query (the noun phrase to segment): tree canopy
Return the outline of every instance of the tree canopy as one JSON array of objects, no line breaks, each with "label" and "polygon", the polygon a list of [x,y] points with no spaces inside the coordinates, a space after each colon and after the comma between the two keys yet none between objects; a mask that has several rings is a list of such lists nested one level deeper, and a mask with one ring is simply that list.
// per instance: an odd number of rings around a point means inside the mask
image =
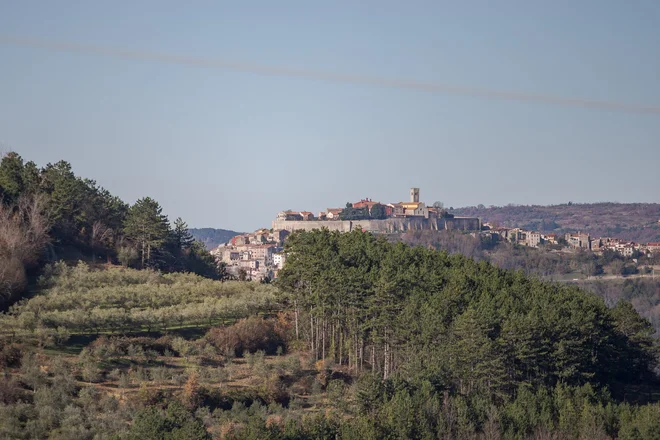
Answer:
[{"label": "tree canopy", "polygon": [[345,234],[322,230],[292,233],[286,244],[287,263],[276,281],[290,303],[307,322],[301,333],[318,359],[331,358],[356,370],[369,369],[386,378],[401,372],[408,377],[425,378],[445,389],[465,394],[481,393],[493,399],[513,395],[520,385],[537,389],[558,384],[608,386],[645,380],[652,376],[655,363],[655,350],[648,323],[626,304],[610,311],[599,297],[574,287],[549,283],[461,256],[402,244],[393,244],[369,234],[358,231]]},{"label": "tree canopy", "polygon": [[[23,216],[5,215],[0,217],[0,229],[15,230],[7,236],[23,231],[25,237],[36,237],[38,232],[47,234],[37,240],[23,240],[26,245],[38,243],[40,247],[20,254],[30,253],[30,258],[25,260],[11,256],[6,257],[16,265],[9,274],[0,270],[0,296],[9,296],[7,286],[23,285],[24,271],[36,256],[41,255],[41,262],[62,258],[69,259],[90,259],[94,261],[101,258],[108,262],[118,261],[128,266],[156,268],[167,272],[176,271],[191,271],[215,278],[220,277],[215,262],[203,246],[195,245],[184,221],[178,218],[172,227],[157,201],[149,197],[140,198],[134,205],[130,206],[92,180],[76,176],[70,164],[65,161],[49,164],[40,169],[32,162],[25,163],[18,153],[11,152],[5,155],[0,162],[0,202],[8,213],[23,212]],[[45,253],[43,248],[49,241],[52,245],[49,252]],[[37,224],[45,226],[41,232],[34,228]],[[38,206],[38,210],[26,210],[28,206]],[[22,224],[15,224],[18,218]]]}]

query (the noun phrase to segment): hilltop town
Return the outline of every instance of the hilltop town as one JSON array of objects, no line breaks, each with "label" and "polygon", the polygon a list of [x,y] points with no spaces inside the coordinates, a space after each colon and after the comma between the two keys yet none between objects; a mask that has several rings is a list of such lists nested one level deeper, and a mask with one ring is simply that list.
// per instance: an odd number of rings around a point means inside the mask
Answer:
[{"label": "hilltop town", "polygon": [[440,217],[453,218],[439,203],[434,206],[427,206],[424,202],[420,202],[420,188],[410,188],[410,198],[409,202],[382,203],[366,198],[354,203],[347,203],[346,208],[327,208],[325,212],[319,212],[316,217],[311,211],[293,211],[289,210],[280,212],[277,216],[277,221],[328,221],[351,220],[383,220],[389,218],[435,218]]},{"label": "hilltop town", "polygon": [[347,203],[344,208],[329,208],[315,216],[311,211],[281,211],[273,222],[272,229],[261,229],[251,234],[242,234],[235,237],[225,244],[213,249],[211,253],[219,263],[224,263],[228,272],[239,279],[263,280],[275,278],[287,257],[282,252],[283,242],[287,235],[296,230],[308,230],[326,228],[343,232],[349,232],[355,229],[376,233],[393,232],[415,229],[460,229],[468,231],[480,231],[482,222],[477,218],[456,218],[437,203],[431,207],[420,201],[420,188],[411,188],[409,202],[382,203],[365,198],[353,203]]},{"label": "hilltop town", "polygon": [[452,230],[477,231],[481,230],[481,220],[476,217],[456,217],[443,208],[442,203],[434,203],[432,207],[420,201],[420,188],[411,188],[409,202],[384,203],[373,201],[369,197],[353,203],[347,203],[344,208],[329,208],[315,216],[311,211],[293,211],[289,210],[280,212],[272,224],[272,230],[286,230],[291,232],[297,230],[309,230],[325,228],[342,232],[349,232],[355,229],[376,233],[395,233],[410,230],[438,230],[443,229]]},{"label": "hilltop town", "polygon": [[654,242],[643,244],[612,237],[593,237],[587,232],[556,234],[518,228],[501,227],[487,222],[483,224],[478,217],[458,217],[449,212],[439,202],[429,206],[420,200],[420,188],[411,188],[409,202],[383,203],[367,198],[348,204],[343,208],[328,208],[314,216],[314,212],[286,210],[278,213],[270,229],[261,229],[249,234],[241,234],[210,251],[219,263],[224,264],[228,273],[239,279],[259,281],[274,279],[286,260],[286,256],[283,252],[283,244],[287,235],[296,230],[309,230],[325,228],[342,232],[349,232],[356,229],[374,233],[396,233],[414,230],[460,230],[493,242],[504,242],[535,248],[545,247],[560,252],[585,250],[600,254],[610,250],[627,258],[660,254],[660,243]]}]

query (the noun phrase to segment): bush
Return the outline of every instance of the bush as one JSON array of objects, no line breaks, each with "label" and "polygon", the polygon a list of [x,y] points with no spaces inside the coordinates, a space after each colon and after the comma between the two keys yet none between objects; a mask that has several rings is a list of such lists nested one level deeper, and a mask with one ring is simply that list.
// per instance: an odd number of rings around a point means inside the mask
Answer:
[{"label": "bush", "polygon": [[178,353],[179,356],[186,357],[191,355],[195,355],[197,352],[197,348],[195,344],[181,337],[177,337],[172,340],[171,345],[173,350]]},{"label": "bush", "polygon": [[167,367],[158,367],[150,369],[150,375],[153,381],[157,383],[161,384],[168,381],[172,376]]},{"label": "bush", "polygon": [[3,346],[0,350],[0,367],[5,368],[12,368],[19,367],[21,359],[23,355],[20,345],[12,343]]},{"label": "bush", "polygon": [[101,375],[100,369],[98,367],[96,362],[92,361],[88,361],[83,364],[81,373],[82,379],[86,382],[96,382],[100,381]]},{"label": "bush", "polygon": [[300,375],[301,371],[302,371],[300,359],[297,355],[295,355],[288,358],[283,362],[283,366],[285,371],[289,372],[292,376],[296,376]]},{"label": "bush", "polygon": [[7,404],[12,404],[18,401],[22,393],[22,390],[20,386],[14,378],[4,377],[0,379],[0,403]]},{"label": "bush", "polygon": [[254,352],[258,350],[263,350],[266,354],[273,355],[278,353],[278,347],[286,347],[286,342],[283,334],[280,330],[281,327],[276,320],[267,320],[257,316],[254,316],[241,320],[232,326],[212,328],[206,335],[206,340],[225,355],[233,353],[237,356],[242,356],[247,352]]},{"label": "bush", "polygon": [[164,336],[159,338],[141,337],[111,337],[101,336],[89,345],[89,349],[98,357],[103,358],[128,355],[133,357],[147,354],[148,358],[156,355],[164,355],[172,350],[172,338],[168,336]]}]

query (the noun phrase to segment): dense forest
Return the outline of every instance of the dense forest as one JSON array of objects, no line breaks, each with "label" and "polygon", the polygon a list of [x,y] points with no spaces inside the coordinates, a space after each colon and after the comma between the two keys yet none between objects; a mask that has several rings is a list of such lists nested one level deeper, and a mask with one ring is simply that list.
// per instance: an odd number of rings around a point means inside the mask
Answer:
[{"label": "dense forest", "polygon": [[[527,275],[547,280],[557,280],[579,284],[582,288],[597,294],[605,300],[608,306],[613,306],[621,298],[629,300],[640,314],[651,321],[656,331],[656,335],[660,335],[660,278],[656,279],[652,277],[652,267],[660,267],[660,256],[637,256],[636,261],[611,251],[599,255],[585,250],[569,253],[556,251],[562,246],[542,246],[538,249],[525,246],[514,245],[505,241],[493,241],[486,237],[473,236],[456,231],[410,231],[403,234],[395,234],[388,237],[389,241],[443,250],[451,254],[457,253],[481,261],[487,261],[500,268],[512,270],[521,270]],[[602,279],[603,277],[620,276],[620,279]],[[646,276],[647,278],[633,278],[637,276]]]},{"label": "dense forest", "polygon": [[180,217],[171,224],[157,201],[145,196],[130,206],[94,182],[75,175],[69,163],[63,161],[40,168],[33,162],[25,162],[17,153],[7,153],[0,163],[0,277],[0,307],[4,307],[18,298],[26,289],[30,276],[45,263],[59,259],[72,260],[84,259],[93,264],[105,262],[122,264],[126,267],[151,268],[167,272],[189,271],[213,278],[221,277],[214,261],[203,245],[193,239],[185,222]]},{"label": "dense forest", "polygon": [[509,205],[501,207],[493,206],[487,208],[483,206],[459,208],[450,210],[453,214],[461,216],[473,216],[480,217],[482,221],[505,227],[516,227],[548,233],[576,232],[580,231],[589,233],[595,237],[614,237],[642,243],[660,241],[660,203],[600,203],[586,204],[570,202],[566,204],[545,206],[533,205]]},{"label": "dense forest", "polygon": [[206,247],[207,250],[211,250],[222,244],[229,242],[234,237],[243,233],[229,230],[212,228],[191,228],[189,230],[195,240],[202,242]]}]

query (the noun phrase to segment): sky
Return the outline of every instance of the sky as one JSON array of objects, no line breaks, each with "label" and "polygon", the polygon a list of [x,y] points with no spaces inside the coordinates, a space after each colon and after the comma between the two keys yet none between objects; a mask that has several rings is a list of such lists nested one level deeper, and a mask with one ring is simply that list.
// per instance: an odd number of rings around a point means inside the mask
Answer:
[{"label": "sky", "polygon": [[421,200],[454,206],[614,201],[623,202],[660,202],[660,112],[622,111],[530,101],[524,102],[365,83],[361,84],[134,59],[7,44],[7,37],[77,44],[357,76],[413,81],[581,100],[598,100],[660,108],[660,2],[654,0],[462,1],[201,1],[140,0],[90,1],[0,0],[0,63],[0,150],[13,151],[41,166],[61,160],[69,161],[78,175],[91,178],[130,204],[147,195],[159,201],[170,220],[180,216],[194,227],[212,227],[247,231],[269,226],[278,212],[286,209],[318,211],[366,198],[387,202],[407,200],[410,187],[421,187]]}]

